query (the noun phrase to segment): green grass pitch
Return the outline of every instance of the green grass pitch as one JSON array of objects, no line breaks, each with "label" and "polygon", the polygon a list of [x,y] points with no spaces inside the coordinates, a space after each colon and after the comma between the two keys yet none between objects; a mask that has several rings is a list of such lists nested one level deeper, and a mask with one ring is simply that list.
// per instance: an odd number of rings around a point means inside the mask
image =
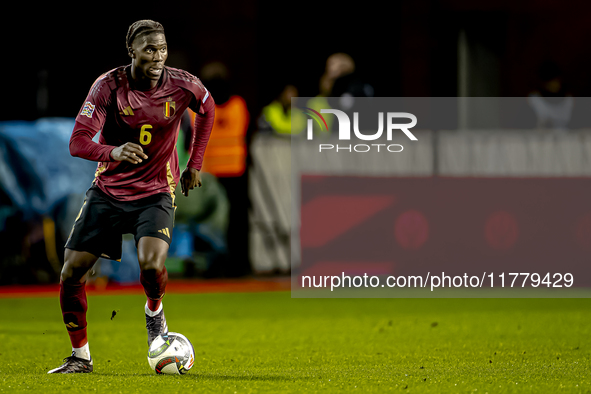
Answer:
[{"label": "green grass pitch", "polygon": [[[589,364],[591,344],[591,300],[585,299],[291,299],[289,292],[197,294],[167,294],[164,305],[170,330],[183,333],[192,341],[196,352],[196,364],[186,376],[158,376],[149,368],[146,358],[147,349],[143,309],[144,297],[140,295],[110,296],[89,296],[89,342],[96,372],[83,375],[46,375],[47,371],[60,365],[63,358],[69,355],[70,345],[61,317],[57,293],[55,298],[0,298],[0,392],[96,392],[111,393],[158,392],[269,393],[303,392],[506,393],[521,392],[528,393],[591,392],[591,381]],[[113,310],[119,310],[114,319],[110,319]]]}]

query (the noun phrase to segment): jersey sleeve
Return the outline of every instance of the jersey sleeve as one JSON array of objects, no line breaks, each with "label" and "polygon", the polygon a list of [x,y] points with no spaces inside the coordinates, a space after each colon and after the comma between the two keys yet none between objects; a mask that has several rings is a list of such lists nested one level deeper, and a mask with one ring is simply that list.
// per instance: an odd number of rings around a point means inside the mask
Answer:
[{"label": "jersey sleeve", "polygon": [[215,103],[209,92],[205,89],[206,93],[196,100],[191,109],[196,113],[193,130],[193,141],[190,158],[187,166],[194,169],[201,170],[203,162],[203,158],[214,122],[215,114]]},{"label": "jersey sleeve", "polygon": [[106,74],[97,79],[91,88],[81,109],[75,120],[75,124],[70,141],[70,152],[72,156],[78,157],[94,161],[112,161],[110,153],[114,146],[105,145],[92,141],[93,137],[103,129],[107,115],[107,109],[110,104],[111,98],[111,89],[106,80]]}]

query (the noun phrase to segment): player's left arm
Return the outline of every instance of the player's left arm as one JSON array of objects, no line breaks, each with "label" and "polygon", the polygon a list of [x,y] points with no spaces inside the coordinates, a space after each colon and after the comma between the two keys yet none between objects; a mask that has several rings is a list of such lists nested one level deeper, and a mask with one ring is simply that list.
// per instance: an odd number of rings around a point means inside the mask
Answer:
[{"label": "player's left arm", "polygon": [[215,115],[215,103],[209,92],[205,89],[205,95],[200,99],[195,99],[190,108],[196,112],[192,140],[193,141],[191,155],[187,167],[183,172],[180,179],[182,193],[187,197],[190,191],[196,187],[201,187],[200,171],[202,167],[203,157],[213,126]]}]

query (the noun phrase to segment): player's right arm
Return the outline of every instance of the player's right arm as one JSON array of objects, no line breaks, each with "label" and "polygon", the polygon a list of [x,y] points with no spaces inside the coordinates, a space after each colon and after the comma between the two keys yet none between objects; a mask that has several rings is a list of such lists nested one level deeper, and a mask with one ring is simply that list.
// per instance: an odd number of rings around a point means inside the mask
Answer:
[{"label": "player's right arm", "polygon": [[97,143],[92,140],[97,133],[103,128],[107,115],[108,108],[111,104],[111,88],[107,81],[108,76],[105,74],[97,79],[91,88],[89,93],[77,117],[70,141],[69,148],[72,156],[94,161],[104,162],[115,161],[127,161],[134,164],[140,163],[143,159],[147,159],[140,145],[129,142],[117,147],[117,146],[108,145]]}]

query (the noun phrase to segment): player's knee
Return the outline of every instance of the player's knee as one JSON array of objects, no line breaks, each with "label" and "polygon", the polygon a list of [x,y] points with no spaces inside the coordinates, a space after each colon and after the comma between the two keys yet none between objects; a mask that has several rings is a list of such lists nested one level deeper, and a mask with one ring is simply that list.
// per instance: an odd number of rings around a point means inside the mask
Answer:
[{"label": "player's knee", "polygon": [[158,273],[162,272],[165,267],[165,263],[168,251],[168,244],[161,239],[148,237],[142,237],[138,243],[138,258],[141,271],[148,271],[152,270]]},{"label": "player's knee", "polygon": [[74,261],[70,260],[66,260],[62,268],[61,273],[61,280],[65,282],[78,283],[81,281],[87,271],[79,262]]},{"label": "player's knee", "polygon": [[64,266],[62,268],[60,277],[62,281],[66,282],[77,283],[81,282],[88,271],[94,265],[98,258],[90,253],[73,251],[69,249],[66,249]]},{"label": "player's knee", "polygon": [[165,265],[166,255],[163,256],[157,253],[143,253],[145,254],[140,254],[139,259],[140,269],[143,271],[153,271],[160,272],[164,269]]},{"label": "player's knee", "polygon": [[70,281],[73,275],[73,271],[71,266],[69,265],[67,261],[66,261],[63,266],[61,272],[60,277],[62,281],[66,282]]}]

